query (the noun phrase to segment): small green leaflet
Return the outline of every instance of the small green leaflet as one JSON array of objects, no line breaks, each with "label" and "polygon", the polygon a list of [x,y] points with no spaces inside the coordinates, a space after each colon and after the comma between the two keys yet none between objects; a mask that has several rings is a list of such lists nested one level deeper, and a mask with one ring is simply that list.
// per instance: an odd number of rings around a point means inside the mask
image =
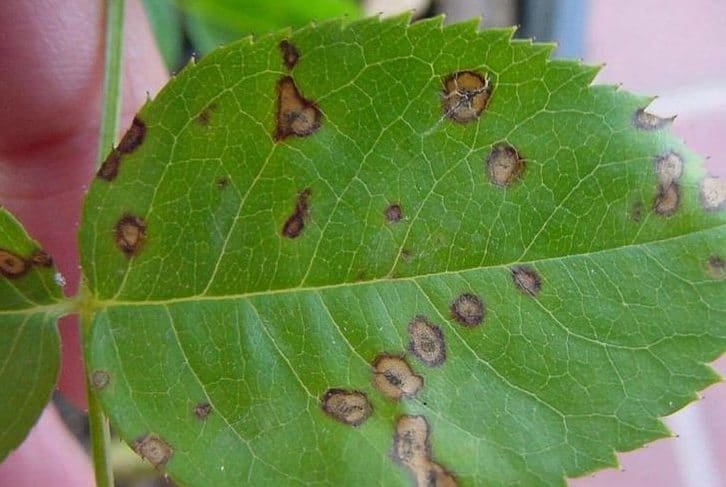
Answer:
[{"label": "small green leaflet", "polygon": [[512,29],[477,32],[476,21],[443,27],[440,18],[412,24],[405,18],[330,23],[239,42],[215,51],[184,71],[138,114],[133,126],[102,167],[87,196],[81,231],[82,263],[95,311],[91,346],[92,380],[115,427],[140,454],[184,485],[382,484],[505,485],[550,486],[616,463],[615,451],[628,451],[669,433],[658,419],[682,407],[719,378],[706,364],[726,349],[723,257],[725,238],[722,183],[706,177],[695,156],[668,132],[669,122],[644,111],[650,101],[609,86],[589,86],[597,70],[574,62],[548,60],[552,46],[512,40]]},{"label": "small green leaflet", "polygon": [[49,400],[57,379],[60,360],[59,336],[56,324],[58,319],[66,310],[60,287],[56,282],[56,270],[49,255],[29,237],[17,220],[4,207],[0,209],[0,392],[0,461],[21,443]]}]

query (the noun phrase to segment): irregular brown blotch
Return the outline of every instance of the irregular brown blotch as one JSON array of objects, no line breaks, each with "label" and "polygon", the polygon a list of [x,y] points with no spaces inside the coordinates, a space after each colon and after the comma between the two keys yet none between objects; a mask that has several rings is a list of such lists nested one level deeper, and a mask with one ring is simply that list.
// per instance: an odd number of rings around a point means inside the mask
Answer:
[{"label": "irregular brown blotch", "polygon": [[491,86],[487,75],[481,75],[472,71],[463,71],[452,74],[443,80],[443,111],[445,116],[457,122],[464,123],[477,119],[487,106],[491,95]]},{"label": "irregular brown blotch", "polygon": [[652,131],[659,130],[666,127],[672,123],[675,117],[671,117],[665,118],[654,115],[646,111],[645,108],[638,108],[633,117],[633,125],[637,128],[643,130]]},{"label": "irregular brown blotch", "polygon": [[705,209],[711,211],[726,209],[726,180],[719,178],[709,176],[704,178],[701,182],[700,187],[700,192],[701,202],[704,208]]},{"label": "irregular brown blotch", "polygon": [[395,400],[399,400],[404,397],[413,397],[423,386],[423,379],[421,376],[414,374],[409,365],[404,358],[387,354],[379,354],[373,363],[374,373],[374,378],[373,382],[377,389],[387,397]]},{"label": "irregular brown blotch", "polygon": [[726,262],[718,255],[713,255],[708,258],[707,265],[709,273],[711,276],[717,279],[723,279],[726,275]]},{"label": "irregular brown blotch", "polygon": [[196,117],[196,121],[199,125],[203,127],[207,127],[210,125],[212,114],[216,111],[217,107],[216,103],[212,103],[204,108]]},{"label": "irregular brown blotch", "polygon": [[5,249],[0,249],[0,274],[8,278],[17,278],[22,276],[28,271],[30,266],[26,260],[15,254]]},{"label": "irregular brown blotch", "polygon": [[51,267],[53,264],[53,260],[50,254],[40,248],[32,253],[30,257],[30,261],[33,266],[46,267]]},{"label": "irregular brown blotch", "polygon": [[275,139],[279,141],[284,139],[291,135],[301,137],[307,136],[315,132],[320,128],[321,124],[322,115],[316,103],[303,97],[299,91],[293,79],[289,76],[285,76],[278,83],[278,101],[277,124],[275,135]]},{"label": "irregular brown blotch", "polygon": [[662,185],[658,185],[658,192],[655,198],[653,206],[656,213],[663,216],[669,217],[675,214],[680,204],[680,189],[678,183],[674,182],[666,186]]},{"label": "irregular brown blotch", "polygon": [[401,221],[403,217],[403,211],[401,205],[397,203],[393,203],[387,207],[384,213],[386,218],[389,223],[397,223]]},{"label": "irregular brown blotch", "polygon": [[683,173],[684,162],[682,157],[678,154],[674,152],[670,152],[656,157],[654,162],[656,174],[660,183],[664,188],[679,180]]},{"label": "irregular brown blotch", "polygon": [[117,176],[120,163],[123,155],[133,152],[137,147],[143,143],[146,132],[146,125],[141,119],[135,117],[130,127],[122,138],[117,147],[112,150],[102,164],[97,173],[97,177],[109,181],[114,180]]},{"label": "irregular brown blotch", "polygon": [[408,328],[409,338],[409,349],[413,355],[426,365],[430,367],[437,367],[444,363],[446,359],[446,346],[442,330],[437,326],[431,323],[425,316],[419,315],[414,318],[409,324]]},{"label": "irregular brown blotch", "polygon": [[452,317],[459,323],[468,327],[472,327],[480,325],[483,321],[485,317],[486,311],[485,305],[479,297],[473,294],[465,293],[457,297],[451,305],[451,309]]},{"label": "irregular brown blotch", "polygon": [[427,420],[422,416],[414,416],[404,415],[397,422],[394,436],[393,447],[391,453],[394,460],[398,463],[409,468],[413,468],[427,462],[431,456],[431,450],[429,440],[429,426]]},{"label": "irregular brown blotch", "polygon": [[534,268],[524,265],[522,266],[514,266],[511,270],[512,279],[519,290],[528,295],[535,297],[538,295],[541,289],[541,278]]},{"label": "irregular brown blotch", "polygon": [[458,485],[455,476],[433,461],[430,443],[430,434],[428,422],[423,416],[402,416],[397,422],[391,454],[392,458],[400,465],[408,469],[414,478],[418,487],[454,487]]},{"label": "irregular brown blotch", "polygon": [[151,434],[137,440],[134,445],[134,450],[143,458],[150,462],[154,467],[158,468],[165,465],[169,460],[173,453],[173,450],[169,444],[156,435]]},{"label": "irregular brown blotch", "polygon": [[328,390],[322,398],[322,410],[339,422],[352,426],[359,426],[368,419],[372,412],[372,406],[364,393],[357,391],[352,391],[334,388]]},{"label": "irregular brown blotch", "polygon": [[114,234],[116,243],[119,249],[129,258],[133,257],[139,253],[146,239],[146,225],[143,219],[133,215],[126,213],[121,218],[116,225]]},{"label": "irregular brown blotch", "polygon": [[204,420],[210,415],[213,409],[210,403],[206,402],[201,402],[195,405],[194,412],[197,418]]},{"label": "irregular brown blotch", "polygon": [[298,61],[300,56],[299,52],[295,46],[287,40],[284,40],[280,42],[279,46],[284,64],[289,71],[296,65]]},{"label": "irregular brown blotch", "polygon": [[415,252],[411,249],[407,248],[403,248],[401,251],[401,258],[404,262],[408,263],[414,260],[415,256]]},{"label": "irregular brown blotch", "polygon": [[282,233],[283,236],[293,239],[298,237],[303,231],[309,216],[309,199],[311,195],[311,189],[304,189],[298,196],[294,212],[292,214],[286,221],[283,226]]},{"label": "irregular brown blotch", "polygon": [[507,187],[519,180],[525,168],[525,161],[514,147],[504,143],[494,145],[486,160],[487,171],[490,179],[496,186]]},{"label": "irregular brown blotch", "polygon": [[98,369],[91,372],[90,381],[93,388],[97,390],[100,390],[104,388],[109,384],[111,379],[109,372],[105,370]]}]

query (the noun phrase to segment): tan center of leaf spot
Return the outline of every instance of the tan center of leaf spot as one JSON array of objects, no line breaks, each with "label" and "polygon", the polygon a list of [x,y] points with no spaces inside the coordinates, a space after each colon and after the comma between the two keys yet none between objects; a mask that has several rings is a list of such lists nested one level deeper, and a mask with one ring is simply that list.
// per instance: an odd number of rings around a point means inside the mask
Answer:
[{"label": "tan center of leaf spot", "polygon": [[373,363],[374,371],[374,384],[378,390],[387,397],[395,400],[399,400],[404,397],[413,397],[423,386],[423,379],[421,376],[414,374],[409,365],[402,357],[385,354],[378,355]]},{"label": "tan center of leaf spot", "polygon": [[143,458],[150,462],[154,467],[158,468],[165,465],[169,460],[173,453],[171,446],[165,441],[156,435],[150,434],[136,441],[134,445],[134,450]]},{"label": "tan center of leaf spot", "polygon": [[368,419],[373,410],[371,405],[366,396],[361,392],[334,388],[328,390],[322,398],[322,405],[323,411],[339,422],[352,426],[359,426]]},{"label": "tan center of leaf spot", "polygon": [[539,293],[541,289],[541,279],[538,273],[531,266],[516,266],[511,269],[512,279],[519,290],[530,296],[536,297]]},{"label": "tan center of leaf spot", "polygon": [[126,212],[117,223],[114,231],[116,244],[121,251],[129,258],[137,255],[140,251],[147,237],[146,230],[146,225],[143,219]]},{"label": "tan center of leaf spot", "polygon": [[433,324],[423,315],[418,315],[410,323],[408,327],[409,339],[409,351],[428,367],[436,367],[442,365],[446,359],[446,346],[442,330],[437,326]]},{"label": "tan center of leaf spot", "polygon": [[459,323],[468,327],[472,327],[480,325],[484,320],[486,312],[486,307],[479,297],[470,293],[464,293],[457,297],[454,301],[451,306],[452,317]]},{"label": "tan center of leaf spot", "polygon": [[443,83],[443,111],[445,116],[457,122],[464,123],[477,120],[487,106],[491,95],[491,86],[487,75],[481,75],[472,71],[461,71],[448,76]]},{"label": "tan center of leaf spot", "polygon": [[428,423],[424,416],[403,416],[397,421],[391,453],[393,460],[410,471],[416,482],[417,487],[454,487],[458,485],[455,476],[433,461],[430,440],[430,433]]},{"label": "tan center of leaf spot", "polygon": [[709,273],[713,278],[718,279],[724,279],[726,276],[726,263],[722,257],[718,255],[713,255],[708,258],[707,265]]},{"label": "tan center of leaf spot", "polygon": [[659,130],[666,127],[672,123],[675,117],[670,117],[666,118],[657,116],[646,111],[645,108],[638,108],[633,117],[633,125],[640,130],[653,131]]},{"label": "tan center of leaf spot", "polygon": [[662,185],[658,185],[658,192],[656,195],[653,206],[656,213],[663,216],[669,217],[675,214],[679,207],[680,203],[680,188],[678,183],[674,182],[666,186]]},{"label": "tan center of leaf spot", "polygon": [[5,249],[0,249],[0,273],[7,278],[16,278],[25,274],[29,268],[28,262],[17,255]]},{"label": "tan center of leaf spot", "polygon": [[663,187],[666,187],[680,179],[683,173],[684,162],[682,157],[678,154],[674,152],[669,152],[669,153],[656,157],[654,162],[657,176],[660,183]]},{"label": "tan center of leaf spot", "polygon": [[726,208],[726,180],[714,177],[706,177],[701,181],[700,188],[701,201],[704,208],[710,211],[721,210]]},{"label": "tan center of leaf spot", "polygon": [[525,161],[514,147],[504,143],[494,145],[486,160],[486,167],[489,178],[495,185],[503,187],[509,186],[520,179],[525,169]]},{"label": "tan center of leaf spot", "polygon": [[101,369],[96,370],[92,371],[90,379],[91,384],[94,389],[99,390],[104,389],[110,382],[111,378],[109,372]]},{"label": "tan center of leaf spot", "polygon": [[321,125],[322,115],[318,107],[314,102],[303,97],[297,87],[292,77],[286,75],[278,82],[278,102],[277,125],[275,135],[275,139],[279,141],[291,136],[303,137],[308,136],[317,131]]}]

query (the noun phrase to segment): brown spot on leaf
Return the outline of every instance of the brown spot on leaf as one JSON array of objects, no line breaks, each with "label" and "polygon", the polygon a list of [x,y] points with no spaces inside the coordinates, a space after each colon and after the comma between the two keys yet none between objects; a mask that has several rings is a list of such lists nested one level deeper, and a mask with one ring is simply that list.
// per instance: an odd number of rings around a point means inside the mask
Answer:
[{"label": "brown spot on leaf", "polygon": [[372,407],[364,393],[357,391],[352,391],[334,388],[328,390],[322,398],[322,405],[323,411],[339,422],[352,426],[359,426],[368,419],[372,412]]},{"label": "brown spot on leaf", "polygon": [[708,258],[707,265],[709,273],[711,276],[717,279],[724,279],[726,276],[726,263],[721,256],[717,255],[713,255]]},{"label": "brown spot on leaf", "polygon": [[409,365],[402,357],[386,354],[379,354],[373,363],[374,371],[374,384],[378,390],[387,397],[395,400],[399,400],[404,397],[413,397],[423,386],[423,379],[421,376],[414,374]]},{"label": "brown spot on leaf", "polygon": [[288,218],[283,226],[282,233],[283,236],[293,239],[298,237],[303,231],[309,216],[309,199],[311,195],[311,189],[306,189],[299,194],[294,211],[290,217]]},{"label": "brown spot on leaf", "polygon": [[423,315],[418,315],[409,324],[408,328],[409,338],[409,349],[421,362],[430,367],[437,367],[444,363],[446,359],[446,346],[442,330],[437,326],[433,324]]},{"label": "brown spot on leaf", "polygon": [[658,185],[658,192],[655,198],[653,206],[656,213],[660,215],[668,217],[675,214],[680,204],[680,189],[678,183],[674,182],[666,186],[662,185]]},{"label": "brown spot on leaf", "polygon": [[397,422],[391,454],[392,458],[400,465],[408,469],[414,478],[418,487],[454,487],[458,485],[455,477],[440,465],[433,461],[430,440],[430,434],[428,422],[423,416],[402,416]]},{"label": "brown spot on leaf", "polygon": [[208,127],[210,124],[213,112],[217,111],[217,105],[214,103],[206,106],[196,117],[196,121],[200,126],[204,127]]},{"label": "brown spot on leaf", "polygon": [[672,123],[675,117],[671,117],[665,118],[654,115],[646,111],[645,108],[638,108],[633,117],[633,125],[637,128],[642,130],[653,131],[659,130],[666,127]]},{"label": "brown spot on leaf", "polygon": [[30,261],[33,266],[46,267],[51,267],[53,264],[53,260],[50,254],[42,249],[38,249],[32,253],[30,257]]},{"label": "brown spot on leaf", "polygon": [[720,178],[708,176],[701,181],[700,190],[701,201],[704,209],[711,211],[726,209],[726,180]]},{"label": "brown spot on leaf", "polygon": [[171,446],[165,441],[155,435],[151,434],[137,440],[134,445],[134,450],[143,458],[150,462],[154,467],[158,468],[165,465],[169,460],[173,453]]},{"label": "brown spot on leaf", "polygon": [[5,249],[0,249],[0,274],[8,278],[18,278],[25,274],[29,270],[29,265],[27,261],[19,256]]},{"label": "brown spot on leaf", "polygon": [[124,135],[116,148],[111,151],[97,172],[97,177],[109,181],[114,180],[117,176],[120,163],[123,155],[131,153],[139,146],[143,143],[146,132],[146,125],[141,119],[135,117],[131,126]]},{"label": "brown spot on leaf", "polygon": [[519,290],[528,295],[536,297],[539,293],[541,289],[541,278],[534,268],[524,265],[522,266],[514,266],[511,270],[512,279]]},{"label": "brown spot on leaf", "polygon": [[104,388],[109,384],[111,379],[108,371],[100,369],[95,369],[91,374],[90,380],[92,387],[96,390],[100,390]]},{"label": "brown spot on leaf", "polygon": [[137,255],[140,251],[146,238],[146,225],[143,219],[133,215],[126,213],[121,218],[116,225],[114,234],[116,243],[119,249],[129,258]]},{"label": "brown spot on leaf", "polygon": [[656,157],[654,161],[655,168],[658,179],[661,186],[666,187],[679,180],[683,173],[683,169],[684,163],[682,157],[678,154],[674,152],[669,152],[669,153],[662,155]]},{"label": "brown spot on leaf", "polygon": [[226,188],[229,184],[229,178],[225,176],[222,176],[215,179],[215,186],[219,189],[221,190]]},{"label": "brown spot on leaf", "polygon": [[322,115],[316,103],[303,97],[299,91],[293,79],[289,76],[285,76],[278,83],[278,101],[277,124],[275,135],[275,139],[279,141],[291,136],[303,137],[312,134],[320,128]]},{"label": "brown spot on leaf", "polygon": [[464,293],[457,297],[451,305],[451,309],[452,317],[459,323],[468,327],[472,327],[480,325],[484,320],[486,312],[486,307],[480,298],[474,294]]},{"label": "brown spot on leaf", "polygon": [[494,146],[491,151],[486,160],[486,167],[490,179],[496,186],[506,187],[511,185],[518,180],[519,180],[525,168],[525,161],[514,147],[505,143],[501,143]]},{"label": "brown spot on leaf", "polygon": [[213,409],[210,403],[206,402],[200,402],[194,407],[194,412],[197,418],[204,420],[210,415]]},{"label": "brown spot on leaf", "polygon": [[287,69],[290,70],[294,68],[298,61],[300,56],[299,52],[295,46],[287,40],[280,41],[279,47],[281,52],[283,62]]},{"label": "brown spot on leaf", "polygon": [[479,74],[472,71],[460,71],[445,78],[443,84],[443,111],[445,116],[457,122],[464,123],[477,119],[487,106],[491,95],[491,87],[488,76]]},{"label": "brown spot on leaf", "polygon": [[397,203],[393,203],[387,207],[384,213],[386,218],[389,223],[397,223],[401,221],[403,217],[403,211],[401,205]]}]

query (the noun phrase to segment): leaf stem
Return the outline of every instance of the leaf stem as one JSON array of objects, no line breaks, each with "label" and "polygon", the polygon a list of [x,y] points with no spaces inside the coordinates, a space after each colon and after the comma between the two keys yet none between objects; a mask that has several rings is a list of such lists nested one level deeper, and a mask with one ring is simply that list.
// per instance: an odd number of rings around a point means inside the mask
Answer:
[{"label": "leaf stem", "polygon": [[122,74],[123,40],[124,0],[106,0],[106,27],[105,50],[105,60],[102,115],[100,129],[97,163],[98,167],[116,142],[117,137],[121,104],[121,84]]},{"label": "leaf stem", "polygon": [[[122,97],[121,92],[123,45],[124,0],[106,0],[105,64],[102,108],[97,161],[99,167],[117,140]],[[89,422],[92,456],[97,487],[114,487],[113,472],[110,457],[110,427],[101,405],[97,392],[91,383],[92,372],[90,362],[91,333],[93,318],[93,310],[89,304],[90,300],[84,298],[89,296],[85,284],[81,283],[80,289],[81,303],[80,324],[82,333],[85,367]]]}]

